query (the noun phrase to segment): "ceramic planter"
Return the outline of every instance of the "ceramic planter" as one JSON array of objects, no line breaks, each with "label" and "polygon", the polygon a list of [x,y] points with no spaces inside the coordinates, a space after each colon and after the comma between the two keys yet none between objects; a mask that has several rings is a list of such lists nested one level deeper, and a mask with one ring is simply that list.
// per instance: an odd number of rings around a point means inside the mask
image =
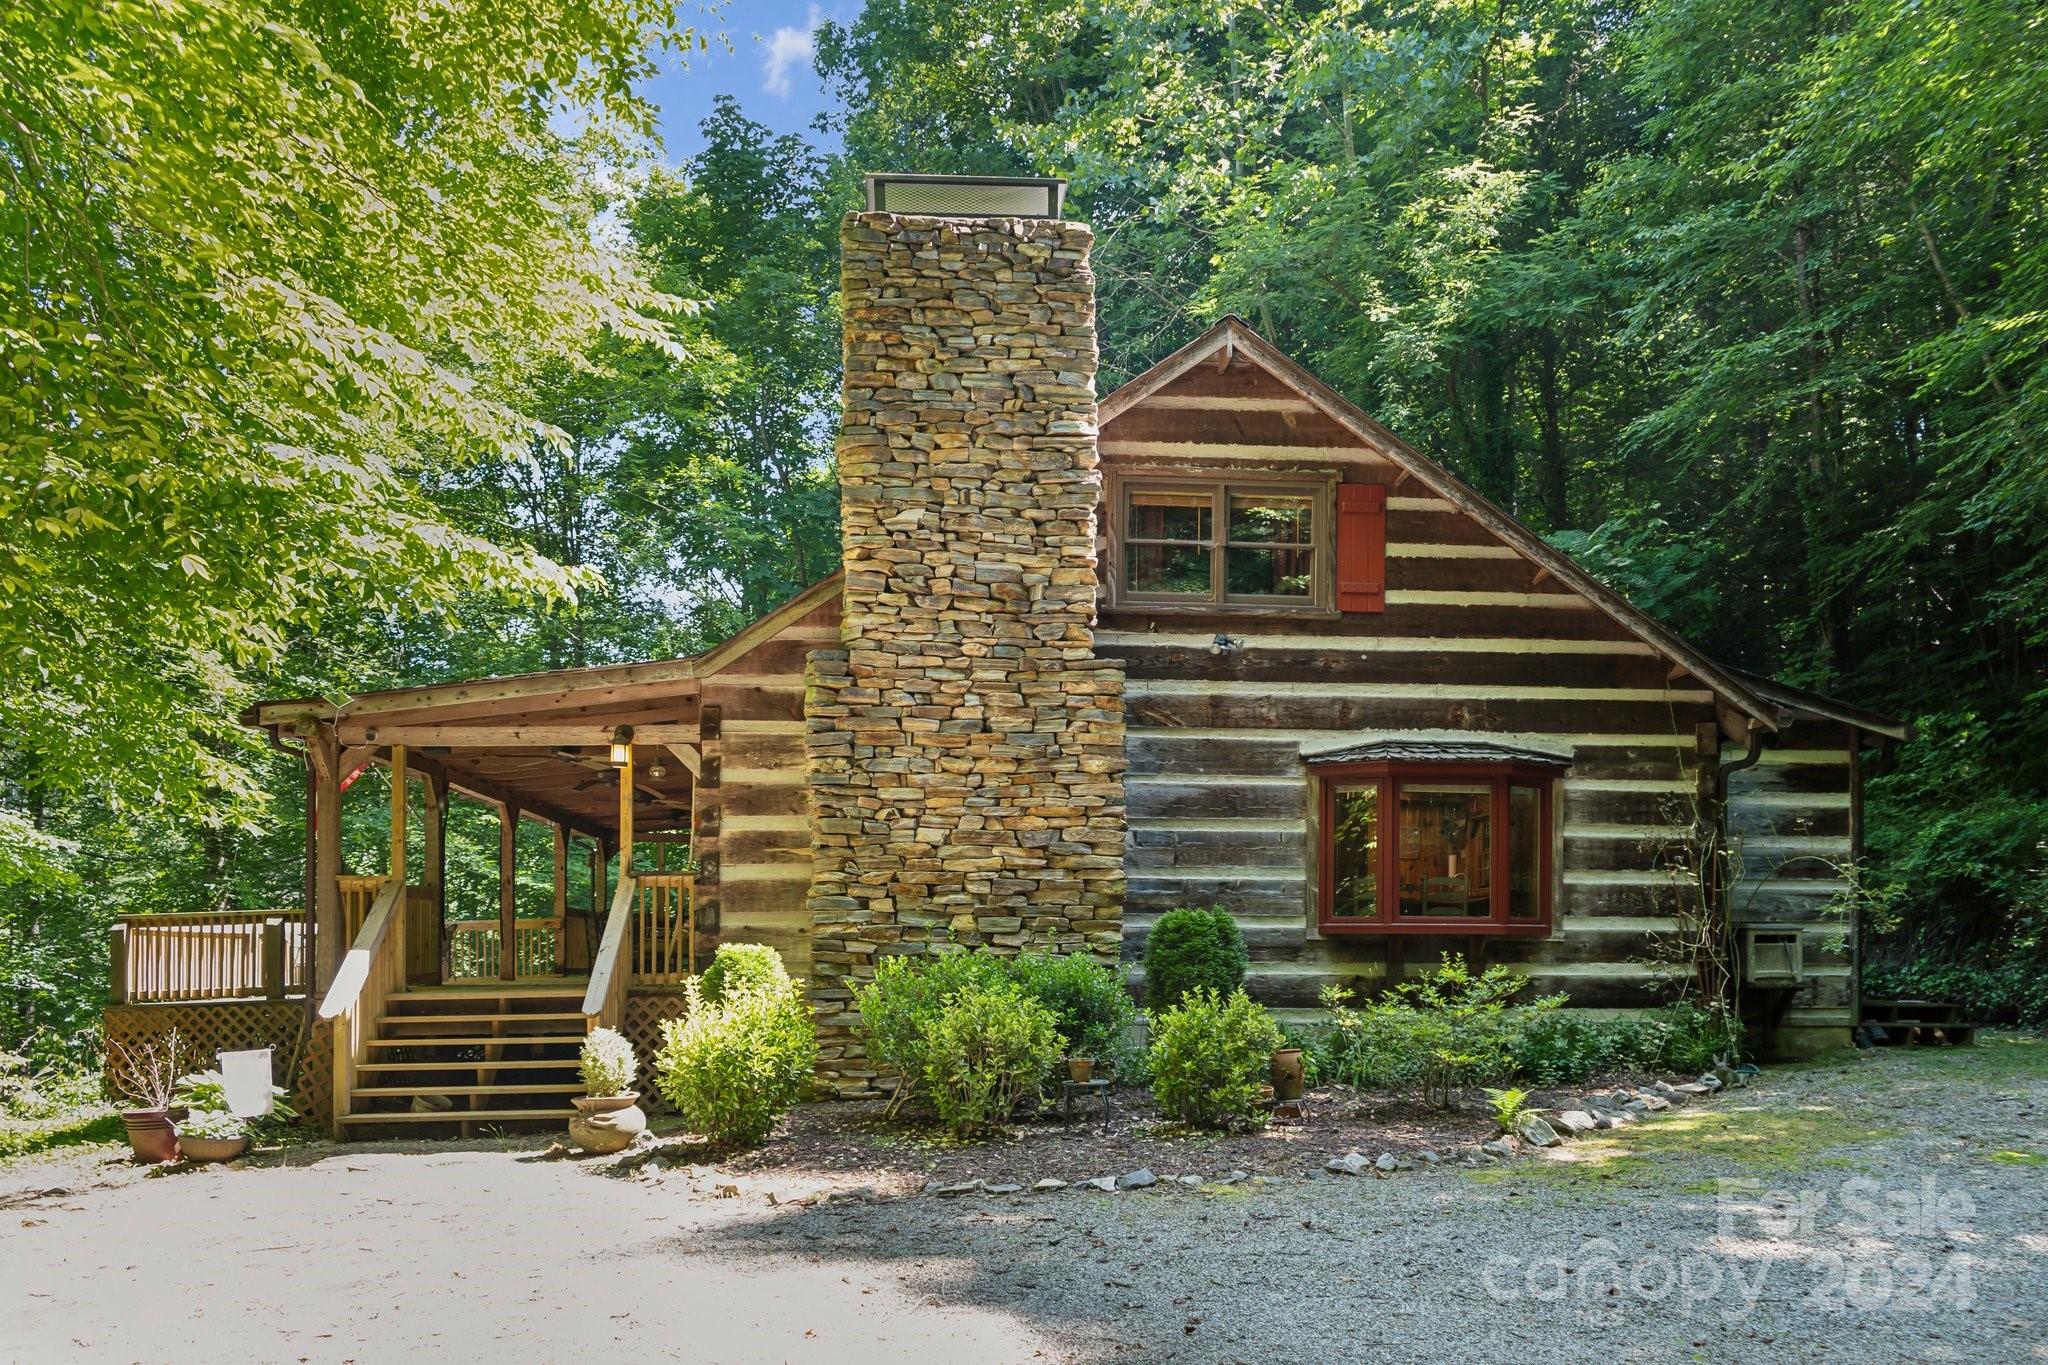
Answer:
[{"label": "ceramic planter", "polygon": [[167,1109],[155,1108],[122,1112],[122,1116],[133,1155],[136,1160],[153,1164],[176,1160],[179,1154],[178,1136]]},{"label": "ceramic planter", "polygon": [[250,1145],[250,1139],[246,1136],[225,1139],[196,1137],[180,1135],[178,1142],[180,1152],[186,1159],[205,1162],[223,1162],[232,1160],[246,1153]]},{"label": "ceramic planter", "polygon": [[599,1155],[615,1153],[630,1145],[647,1126],[647,1115],[637,1106],[638,1092],[629,1092],[623,1095],[599,1097],[578,1097],[573,1101],[579,1113],[567,1123],[570,1138],[581,1150]]},{"label": "ceramic planter", "polygon": [[1095,1063],[1092,1058],[1070,1057],[1068,1061],[1069,1077],[1072,1082],[1079,1083],[1090,1082],[1093,1078]]},{"label": "ceramic planter", "polygon": [[1271,1081],[1276,1099],[1282,1102],[1298,1101],[1304,1092],[1305,1074],[1301,1048],[1283,1048],[1273,1052],[1271,1060]]}]

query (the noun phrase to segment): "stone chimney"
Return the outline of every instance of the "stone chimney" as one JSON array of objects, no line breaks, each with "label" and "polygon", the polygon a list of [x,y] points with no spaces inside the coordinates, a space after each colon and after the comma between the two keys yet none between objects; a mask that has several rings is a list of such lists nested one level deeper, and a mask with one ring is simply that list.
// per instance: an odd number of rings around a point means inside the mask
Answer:
[{"label": "stone chimney", "polygon": [[808,776],[816,863],[809,897],[822,1081],[842,1094],[870,1093],[876,1079],[852,1037],[853,993],[885,954],[917,954],[952,943],[1007,954],[1033,949],[1119,958],[1125,833],[1123,673],[1093,651],[1101,474],[1096,441],[1094,297],[1088,228],[1058,219],[925,217],[862,211],[843,220],[844,390],[838,453],[845,562],[843,648],[811,654],[806,700]]}]

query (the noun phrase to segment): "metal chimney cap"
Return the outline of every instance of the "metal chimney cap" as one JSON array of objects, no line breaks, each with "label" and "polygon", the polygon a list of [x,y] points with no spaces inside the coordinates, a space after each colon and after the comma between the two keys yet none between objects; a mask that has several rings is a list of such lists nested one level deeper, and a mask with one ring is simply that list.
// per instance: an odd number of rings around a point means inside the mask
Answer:
[{"label": "metal chimney cap", "polygon": [[939,217],[1007,217],[1060,218],[1067,181],[1052,177],[1002,177],[868,173],[865,178],[868,211]]}]

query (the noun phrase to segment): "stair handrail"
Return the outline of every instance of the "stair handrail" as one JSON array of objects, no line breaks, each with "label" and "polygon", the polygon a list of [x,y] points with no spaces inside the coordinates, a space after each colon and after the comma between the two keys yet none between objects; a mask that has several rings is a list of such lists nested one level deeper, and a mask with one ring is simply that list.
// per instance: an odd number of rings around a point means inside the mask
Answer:
[{"label": "stair handrail", "polygon": [[593,961],[582,1008],[588,1031],[600,1027],[618,1028],[623,1019],[627,977],[622,961],[629,923],[633,912],[637,890],[634,877],[621,875],[606,918],[599,949]]},{"label": "stair handrail", "polygon": [[338,1139],[347,1116],[359,1066],[366,1061],[375,1021],[391,995],[402,993],[405,986],[404,925],[407,887],[390,880],[379,892],[318,1009],[317,1019],[332,1023],[333,1083],[333,1132]]}]

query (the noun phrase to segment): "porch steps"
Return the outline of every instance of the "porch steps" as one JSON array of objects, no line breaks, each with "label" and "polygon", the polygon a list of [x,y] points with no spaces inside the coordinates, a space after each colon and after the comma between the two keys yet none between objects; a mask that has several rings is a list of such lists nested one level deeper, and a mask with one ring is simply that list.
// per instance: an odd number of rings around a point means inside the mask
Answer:
[{"label": "porch steps", "polygon": [[545,982],[467,983],[453,987],[417,989],[391,996],[368,1043],[369,1059],[356,1068],[358,1079],[341,1122],[350,1139],[394,1135],[470,1137],[485,1126],[530,1131],[560,1130],[575,1111],[568,1101],[581,1092],[578,1065],[584,1015],[563,1006],[581,1002],[582,982],[554,980]]},{"label": "porch steps", "polygon": [[372,1040],[368,1046],[375,1048],[438,1047],[469,1047],[499,1045],[516,1045],[520,1046],[570,1044],[580,1048],[583,1038],[582,1034],[566,1035],[528,1034],[507,1033],[499,1035],[474,1035],[453,1037],[399,1036]]}]

